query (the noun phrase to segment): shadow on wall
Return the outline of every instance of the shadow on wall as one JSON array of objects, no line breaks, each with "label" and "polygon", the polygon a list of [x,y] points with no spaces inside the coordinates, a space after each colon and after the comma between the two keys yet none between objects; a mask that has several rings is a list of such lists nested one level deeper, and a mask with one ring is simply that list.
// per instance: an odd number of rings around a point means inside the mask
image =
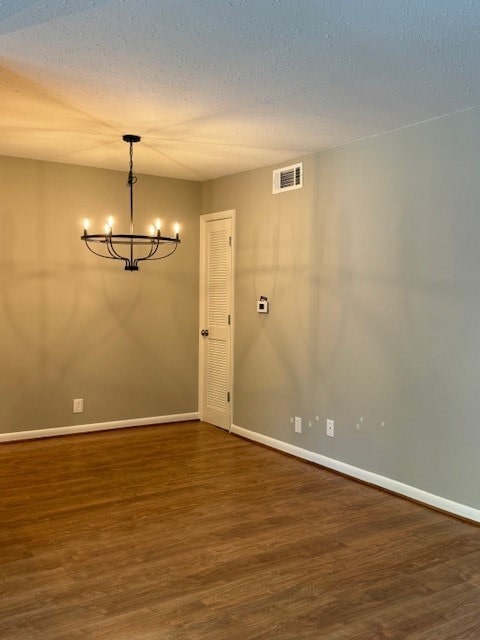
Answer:
[{"label": "shadow on wall", "polygon": [[[111,340],[116,340],[128,325],[128,320],[132,318],[143,294],[144,278],[136,278],[136,287],[130,287],[126,296],[123,286],[117,286],[124,273],[112,274],[113,269],[94,263],[86,268],[83,264],[66,259],[61,243],[57,244],[61,260],[49,254],[49,249],[56,251],[44,229],[45,209],[40,192],[34,233],[24,234],[7,211],[2,211],[1,224],[0,297],[5,335],[10,335],[10,342],[21,346],[21,352],[29,354],[45,378],[55,378],[54,382],[60,383],[73,367],[78,365],[94,351]],[[134,335],[136,347],[146,355],[151,352],[149,345],[143,344],[138,332]],[[52,354],[57,354],[56,361],[57,366],[52,367]],[[14,359],[10,363],[15,371]],[[112,280],[116,284],[112,290]],[[23,367],[17,367],[19,373]]]}]

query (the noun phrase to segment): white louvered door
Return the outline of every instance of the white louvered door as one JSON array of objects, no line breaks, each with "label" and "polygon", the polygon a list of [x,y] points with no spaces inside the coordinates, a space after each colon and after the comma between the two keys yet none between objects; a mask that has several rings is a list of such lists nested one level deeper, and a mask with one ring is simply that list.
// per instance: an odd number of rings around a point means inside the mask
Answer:
[{"label": "white louvered door", "polygon": [[211,214],[201,217],[201,264],[200,363],[200,418],[205,421],[228,430],[231,425],[231,403],[232,397],[231,378],[232,286],[232,217],[216,219],[212,218],[216,215],[220,216],[225,214]]}]

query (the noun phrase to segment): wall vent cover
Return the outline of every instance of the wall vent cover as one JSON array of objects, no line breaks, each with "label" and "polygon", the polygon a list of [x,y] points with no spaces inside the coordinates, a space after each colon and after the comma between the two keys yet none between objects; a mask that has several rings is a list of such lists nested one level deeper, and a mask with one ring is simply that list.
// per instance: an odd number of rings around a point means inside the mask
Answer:
[{"label": "wall vent cover", "polygon": [[302,188],[303,186],[303,162],[290,166],[277,169],[273,171],[273,194],[277,194],[281,192]]}]

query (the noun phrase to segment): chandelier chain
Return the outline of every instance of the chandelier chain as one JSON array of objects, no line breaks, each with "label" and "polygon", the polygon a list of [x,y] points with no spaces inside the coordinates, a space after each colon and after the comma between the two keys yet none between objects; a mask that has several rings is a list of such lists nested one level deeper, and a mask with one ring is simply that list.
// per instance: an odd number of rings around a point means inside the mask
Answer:
[{"label": "chandelier chain", "polygon": [[133,143],[131,140],[129,143],[129,156],[130,154],[129,171],[128,178],[127,182],[128,186],[131,186],[137,182],[137,178],[138,177],[133,174]]}]

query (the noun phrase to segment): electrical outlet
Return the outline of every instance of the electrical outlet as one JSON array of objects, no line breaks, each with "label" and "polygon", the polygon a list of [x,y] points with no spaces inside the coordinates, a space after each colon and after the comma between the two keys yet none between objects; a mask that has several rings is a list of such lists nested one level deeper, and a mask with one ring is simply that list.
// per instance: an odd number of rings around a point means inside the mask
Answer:
[{"label": "electrical outlet", "polygon": [[78,398],[80,399],[74,399],[73,402],[73,413],[82,413],[84,409],[83,403],[84,404],[83,398]]},{"label": "electrical outlet", "polygon": [[334,420],[330,419],[327,419],[326,422],[326,435],[330,437],[334,437]]},{"label": "electrical outlet", "polygon": [[302,433],[302,418],[300,417],[295,417],[295,432],[298,433]]}]

